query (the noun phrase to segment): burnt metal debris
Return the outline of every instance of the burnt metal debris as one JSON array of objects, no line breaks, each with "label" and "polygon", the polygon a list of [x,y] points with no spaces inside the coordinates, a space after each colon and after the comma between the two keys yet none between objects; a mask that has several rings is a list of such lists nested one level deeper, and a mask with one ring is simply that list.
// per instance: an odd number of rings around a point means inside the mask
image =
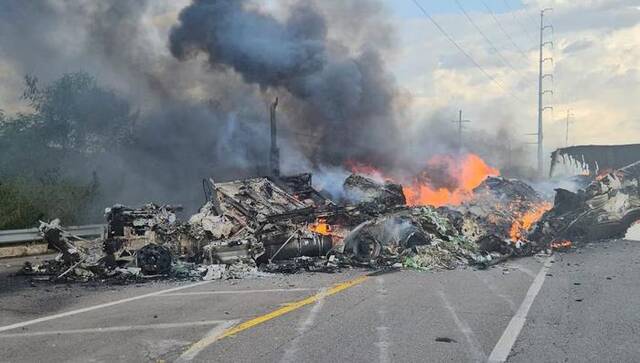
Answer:
[{"label": "burnt metal debris", "polygon": [[629,227],[640,219],[640,161],[598,177],[585,188],[576,193],[563,189],[556,189],[556,195],[553,208],[540,219],[531,233],[530,238],[545,244],[560,243],[564,241],[589,241],[613,238],[623,238]]},{"label": "burnt metal debris", "polygon": [[[553,207],[523,181],[491,176],[473,191],[472,197],[456,207],[407,206],[401,185],[377,181],[366,176],[353,174],[344,181],[345,201],[334,202],[312,187],[311,173],[287,177],[257,178],[220,183],[204,179],[205,202],[198,212],[185,220],[178,218],[179,206],[148,204],[138,208],[116,205],[105,210],[107,225],[103,237],[93,240],[85,240],[67,233],[57,220],[41,224],[40,231],[53,249],[60,252],[59,256],[38,266],[27,265],[24,272],[50,275],[53,280],[124,279],[164,276],[205,279],[236,278],[268,272],[294,273],[302,270],[332,272],[356,266],[375,268],[411,268],[421,270],[451,269],[470,265],[486,267],[514,256],[530,255],[557,245],[566,247],[568,243],[559,241],[577,238],[597,238],[622,235],[629,225],[640,218],[639,162],[599,178],[583,191],[573,193],[559,188]],[[532,224],[550,208],[535,226]]]},{"label": "burnt metal debris", "polygon": [[584,170],[594,176],[602,172],[608,172],[619,169],[638,161],[640,153],[640,144],[630,144],[626,145],[580,145],[567,147],[558,149],[551,154],[551,159],[550,175],[553,175],[559,164],[567,164]]}]

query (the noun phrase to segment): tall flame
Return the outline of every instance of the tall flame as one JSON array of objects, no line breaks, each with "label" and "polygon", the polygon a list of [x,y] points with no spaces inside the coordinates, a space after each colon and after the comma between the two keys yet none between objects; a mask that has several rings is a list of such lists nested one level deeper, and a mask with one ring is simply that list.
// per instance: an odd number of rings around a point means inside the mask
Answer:
[{"label": "tall flame", "polygon": [[447,187],[434,187],[429,181],[429,175],[423,173],[411,183],[403,187],[404,194],[409,205],[430,205],[435,206],[454,205],[458,205],[472,198],[473,196],[472,190],[477,187],[489,176],[500,176],[500,171],[489,166],[478,156],[474,154],[468,154],[460,159],[455,159],[448,156],[436,156],[430,159],[427,165],[432,166],[438,165],[445,168],[449,177],[455,181],[455,185]]},{"label": "tall flame", "polygon": [[[408,204],[412,206],[429,205],[437,207],[447,205],[458,205],[473,197],[473,189],[480,185],[488,176],[500,176],[499,170],[489,166],[478,156],[474,154],[467,154],[459,158],[445,155],[437,155],[432,157],[427,161],[425,170],[408,182],[403,183],[403,191]],[[352,172],[366,175],[380,181],[395,180],[374,167],[353,162],[346,163]]]}]

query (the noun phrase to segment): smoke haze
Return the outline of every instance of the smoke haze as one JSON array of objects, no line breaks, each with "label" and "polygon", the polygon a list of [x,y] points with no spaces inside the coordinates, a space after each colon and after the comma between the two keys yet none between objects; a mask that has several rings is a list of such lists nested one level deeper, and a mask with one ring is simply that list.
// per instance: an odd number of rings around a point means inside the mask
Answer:
[{"label": "smoke haze", "polygon": [[[0,70],[17,97],[21,94],[23,75],[32,74],[49,83],[65,73],[83,71],[96,76],[100,85],[110,88],[130,102],[135,118],[132,147],[109,151],[93,159],[89,166],[60,162],[73,175],[89,177],[94,170],[100,178],[106,204],[118,202],[139,203],[149,200],[197,205],[202,199],[198,180],[211,176],[220,181],[264,173],[268,148],[268,105],[276,96],[280,97],[279,117],[283,172],[332,171],[316,178],[325,182],[343,174],[341,167],[354,160],[400,174],[421,170],[431,154],[457,152],[457,137],[447,116],[440,118],[436,111],[432,120],[407,120],[403,110],[412,98],[399,88],[386,63],[395,53],[393,28],[385,19],[385,7],[377,0],[324,1],[282,1],[276,10],[262,2],[245,0],[143,1],[42,0],[38,1],[6,0],[0,3]],[[496,135],[474,135],[473,150],[498,167],[517,162],[518,150],[510,150],[511,159],[506,160],[503,152],[496,149]],[[0,108],[22,110],[26,108],[2,90]]]}]

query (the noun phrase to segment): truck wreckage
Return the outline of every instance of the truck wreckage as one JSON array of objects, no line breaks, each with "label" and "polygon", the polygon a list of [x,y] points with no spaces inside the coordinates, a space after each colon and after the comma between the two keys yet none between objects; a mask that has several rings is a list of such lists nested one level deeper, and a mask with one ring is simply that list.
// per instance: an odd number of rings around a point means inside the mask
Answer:
[{"label": "truck wreckage", "polygon": [[402,267],[424,270],[452,269],[468,265],[486,267],[511,257],[530,255],[559,246],[567,247],[575,239],[592,239],[622,236],[629,226],[640,218],[640,161],[594,180],[585,190],[575,193],[558,189],[553,206],[523,181],[490,176],[473,191],[473,197],[456,207],[407,206],[402,186],[389,182],[378,182],[366,176],[354,174],[348,177],[343,186],[348,199],[334,202],[312,187],[310,174],[273,178],[257,178],[221,183],[203,180],[206,201],[199,211],[185,221],[175,217],[182,207],[150,204],[135,209],[118,204],[105,210],[107,225],[102,239],[86,240],[67,233],[57,220],[47,223],[41,221],[40,230],[50,247],[60,252],[57,257],[38,266],[25,265],[25,273],[49,275],[52,279],[80,280],[164,276],[211,279],[236,278],[261,272],[333,271],[354,266],[375,268]]},{"label": "truck wreckage", "polygon": [[530,235],[532,239],[546,243],[565,243],[569,241],[591,241],[615,238],[623,238],[626,232],[632,225],[640,220],[640,161],[600,176],[590,183],[586,188],[575,193],[564,189],[556,189],[554,208],[545,213],[538,222]]}]

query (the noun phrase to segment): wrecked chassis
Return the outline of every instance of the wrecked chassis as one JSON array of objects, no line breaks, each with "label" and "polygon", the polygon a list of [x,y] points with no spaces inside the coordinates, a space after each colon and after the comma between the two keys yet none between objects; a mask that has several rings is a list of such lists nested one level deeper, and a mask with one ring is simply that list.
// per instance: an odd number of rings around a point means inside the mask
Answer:
[{"label": "wrecked chassis", "polygon": [[568,241],[593,241],[605,239],[623,238],[629,228],[640,220],[640,161],[600,176],[594,180],[584,189],[574,192],[559,188],[556,192],[553,209],[544,214],[538,222],[529,237],[544,244],[562,243]]},{"label": "wrecked chassis", "polygon": [[[333,246],[333,238],[327,234],[315,231],[315,208],[312,201],[301,201],[267,178],[257,178],[218,184],[205,180],[207,202],[186,222],[177,219],[176,213],[183,209],[178,206],[162,206],[148,204],[138,208],[116,205],[105,210],[107,226],[103,237],[95,240],[84,240],[68,234],[57,220],[51,223],[42,222],[40,229],[47,242],[62,254],[55,262],[26,268],[25,272],[47,274],[56,278],[76,278],[84,280],[93,278],[119,276],[158,276],[198,277],[210,270],[205,266],[216,265],[242,265],[250,270],[261,264],[270,264],[303,256],[310,257],[326,256]],[[310,183],[310,179],[298,178],[304,182]],[[306,191],[313,198],[319,197]]]},{"label": "wrecked chassis", "polygon": [[408,206],[400,185],[387,182],[381,183],[362,175],[353,175],[345,180],[344,188],[350,198],[335,203],[313,188],[310,173],[296,176],[275,178],[256,178],[219,183],[207,179],[203,182],[206,200],[198,212],[185,221],[176,217],[181,207],[150,204],[137,208],[116,205],[106,210],[107,225],[104,237],[91,241],[81,241],[68,235],[58,223],[43,223],[41,229],[46,240],[62,253],[55,264],[31,266],[31,272],[48,274],[56,278],[87,280],[92,278],[166,276],[196,278],[233,278],[260,271],[292,273],[302,270],[331,272],[356,266],[372,268],[403,267],[424,270],[452,269],[470,265],[487,267],[510,257],[530,255],[547,247],[519,233],[517,241],[513,239],[513,229],[519,219],[546,202],[530,187],[518,180],[489,177],[475,190],[473,198],[456,207]]}]

